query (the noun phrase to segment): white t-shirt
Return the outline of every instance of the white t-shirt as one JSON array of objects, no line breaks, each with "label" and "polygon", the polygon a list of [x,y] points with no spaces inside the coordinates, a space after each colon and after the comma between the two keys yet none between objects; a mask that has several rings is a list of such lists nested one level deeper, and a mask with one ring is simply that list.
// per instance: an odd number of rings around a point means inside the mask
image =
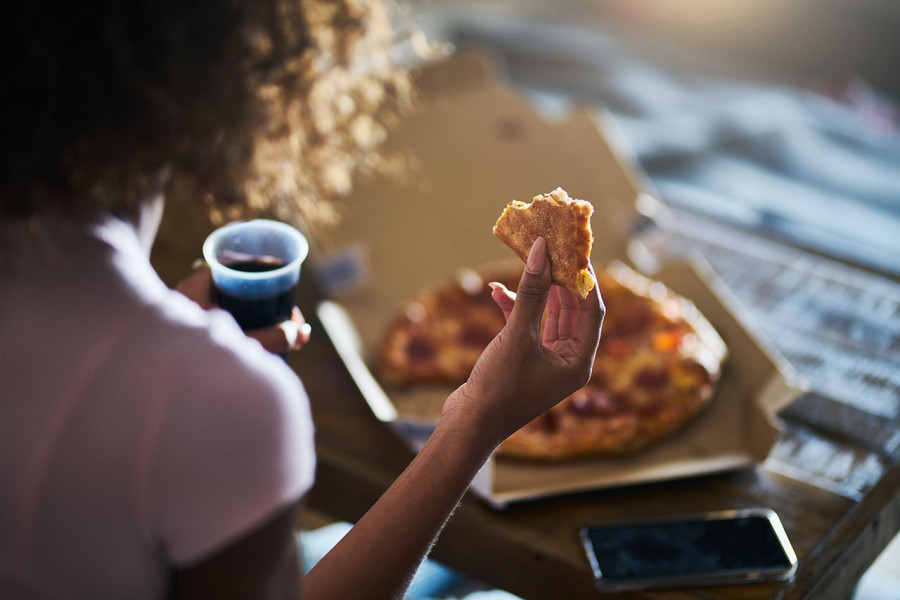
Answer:
[{"label": "white t-shirt", "polygon": [[236,540],[309,490],[314,472],[313,430],[307,398],[295,374],[278,358],[244,336],[228,313],[204,310],[164,285],[153,271],[132,227],[113,219],[91,227],[46,222],[41,236],[14,236],[0,254],[0,598],[152,599],[164,597],[171,567],[187,567]]}]

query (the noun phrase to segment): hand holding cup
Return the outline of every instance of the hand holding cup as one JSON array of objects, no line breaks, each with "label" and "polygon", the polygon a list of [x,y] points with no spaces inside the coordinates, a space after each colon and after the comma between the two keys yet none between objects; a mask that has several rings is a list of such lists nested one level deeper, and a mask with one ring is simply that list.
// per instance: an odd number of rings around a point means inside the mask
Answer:
[{"label": "hand holding cup", "polygon": [[259,219],[228,224],[214,231],[204,242],[202,255],[207,262],[175,288],[205,308],[218,306],[229,312],[248,335],[260,341],[267,350],[281,354],[291,349],[297,349],[309,340],[309,326],[295,305],[296,290],[300,274],[300,268],[308,252],[308,242],[300,232],[286,224],[275,221]]}]

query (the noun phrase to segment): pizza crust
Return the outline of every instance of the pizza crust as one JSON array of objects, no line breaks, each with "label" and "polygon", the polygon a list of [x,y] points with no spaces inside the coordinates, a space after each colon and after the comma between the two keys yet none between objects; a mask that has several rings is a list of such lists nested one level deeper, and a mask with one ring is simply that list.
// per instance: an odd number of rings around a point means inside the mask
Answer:
[{"label": "pizza crust", "polygon": [[546,194],[535,196],[530,204],[518,201],[510,202],[503,211],[493,228],[493,234],[510,247],[525,262],[531,247],[540,235],[546,239],[553,283],[568,289],[583,300],[595,285],[588,268],[593,238],[589,222],[594,208],[589,202],[570,198],[565,190],[558,188]]}]

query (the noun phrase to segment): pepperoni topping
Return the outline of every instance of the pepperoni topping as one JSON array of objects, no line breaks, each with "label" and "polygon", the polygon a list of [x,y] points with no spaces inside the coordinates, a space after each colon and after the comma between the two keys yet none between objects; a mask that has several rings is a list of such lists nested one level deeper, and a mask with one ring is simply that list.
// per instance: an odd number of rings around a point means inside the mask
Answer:
[{"label": "pepperoni topping", "polygon": [[670,379],[670,375],[668,371],[658,368],[646,367],[637,372],[634,377],[634,381],[637,386],[644,389],[656,389],[662,387],[668,383]]},{"label": "pepperoni topping", "polygon": [[648,306],[640,304],[634,303],[630,308],[628,312],[617,314],[615,319],[610,324],[608,333],[616,336],[631,335],[637,334],[646,330],[653,323],[653,314]]},{"label": "pepperoni topping", "polygon": [[418,361],[426,361],[431,359],[436,356],[437,350],[431,341],[422,337],[412,337],[408,342],[406,346],[406,354],[412,359]]},{"label": "pepperoni topping", "polygon": [[637,410],[644,417],[651,417],[663,410],[667,405],[658,399],[651,399],[640,406]]}]

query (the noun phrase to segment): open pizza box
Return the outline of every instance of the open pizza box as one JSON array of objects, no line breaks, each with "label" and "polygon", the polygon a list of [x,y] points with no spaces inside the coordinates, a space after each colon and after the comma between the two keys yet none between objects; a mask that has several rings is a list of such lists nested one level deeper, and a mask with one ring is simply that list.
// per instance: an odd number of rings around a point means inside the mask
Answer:
[{"label": "open pizza box", "polygon": [[[419,74],[420,106],[391,135],[387,146],[408,166],[403,177],[360,177],[347,204],[351,207],[328,244],[313,256],[312,266],[334,300],[322,304],[317,314],[376,416],[393,428],[414,449],[420,448],[431,432],[451,387],[382,387],[375,373],[378,348],[389,321],[424,287],[452,279],[462,268],[518,259],[490,230],[506,203],[514,199],[530,201],[533,196],[562,186],[573,197],[590,200],[596,208],[591,222],[595,240],[591,259],[598,268],[615,259],[629,265],[629,234],[640,217],[637,207],[652,201],[646,184],[615,147],[612,125],[585,111],[576,111],[555,122],[539,115],[530,103],[501,81],[485,58],[468,54],[426,68]],[[747,467],[763,461],[780,434],[773,414],[801,394],[784,362],[746,326],[733,299],[703,262],[669,264],[651,275],[694,302],[725,340],[730,354],[711,405],[683,431],[636,455],[546,464],[492,457],[473,482],[472,490],[494,506],[568,492],[686,477]]]}]

